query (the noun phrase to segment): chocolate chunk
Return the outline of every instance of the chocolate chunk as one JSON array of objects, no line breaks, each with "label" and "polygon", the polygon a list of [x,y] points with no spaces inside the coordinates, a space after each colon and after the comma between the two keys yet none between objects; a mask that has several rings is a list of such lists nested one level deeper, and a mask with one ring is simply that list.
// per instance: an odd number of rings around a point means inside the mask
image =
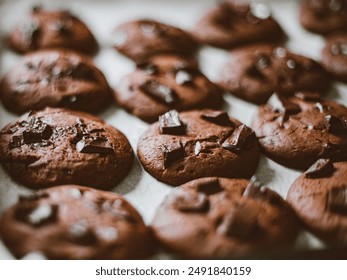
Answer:
[{"label": "chocolate chunk", "polygon": [[157,66],[153,64],[149,63],[140,63],[142,64],[138,64],[137,67],[142,70],[146,72],[147,74],[151,75],[155,75],[159,73],[159,70]]},{"label": "chocolate chunk", "polygon": [[246,126],[247,125],[241,125],[235,129],[231,136],[230,136],[222,143],[222,147],[228,150],[233,151],[239,151],[243,149],[248,149],[252,148],[256,141],[256,137],[254,131]]},{"label": "chocolate chunk", "polygon": [[217,178],[213,178],[215,179],[209,180],[206,182],[200,182],[197,187],[199,192],[201,192],[207,195],[213,195],[224,191],[224,189],[220,186],[219,179]]},{"label": "chocolate chunk", "polygon": [[267,103],[269,105],[270,105],[273,111],[287,115],[297,114],[297,113],[301,112],[301,109],[299,105],[295,103],[288,100],[287,100],[276,93],[274,93],[270,98]]},{"label": "chocolate chunk", "polygon": [[318,109],[320,113],[324,113],[325,109],[325,106],[321,103],[319,102],[315,104],[315,108],[317,108]]},{"label": "chocolate chunk", "polygon": [[327,200],[327,208],[329,211],[343,214],[347,214],[347,185],[342,185],[344,186],[332,188],[328,191]]},{"label": "chocolate chunk", "polygon": [[339,118],[335,116],[331,115],[326,115],[325,118],[325,124],[328,131],[334,133],[334,134],[347,133],[347,120],[342,120]]},{"label": "chocolate chunk", "polygon": [[328,177],[332,175],[335,170],[335,169],[331,160],[329,159],[318,159],[305,173],[305,177],[308,178],[319,178]]},{"label": "chocolate chunk", "polygon": [[243,193],[243,196],[252,198],[258,200],[273,204],[277,204],[280,200],[279,196],[274,195],[267,187],[263,186],[257,182],[253,181],[250,181],[250,182],[245,189]]},{"label": "chocolate chunk", "polygon": [[55,222],[57,217],[58,205],[40,204],[36,206],[38,207],[33,208],[29,208],[26,206],[24,206],[18,209],[17,210],[15,214],[17,220],[24,222],[36,227],[37,226],[41,226],[46,224]]},{"label": "chocolate chunk", "polygon": [[178,191],[174,197],[174,201],[173,206],[177,209],[182,212],[204,212],[208,209],[209,203],[208,198],[205,194],[201,193],[189,192],[184,192]]},{"label": "chocolate chunk", "polygon": [[18,136],[13,136],[11,140],[9,145],[10,149],[12,149],[20,147],[22,144],[22,137]]},{"label": "chocolate chunk", "polygon": [[23,24],[22,28],[22,32],[25,39],[28,45],[34,46],[37,39],[40,34],[40,23],[37,21],[30,21],[29,23]]},{"label": "chocolate chunk", "polygon": [[175,110],[171,110],[163,115],[159,116],[159,120],[160,130],[161,134],[167,134],[180,135],[185,133],[185,127],[183,123],[181,121],[179,117],[179,113]]},{"label": "chocolate chunk", "polygon": [[217,227],[217,233],[227,236],[237,238],[246,239],[251,237],[256,232],[257,226],[257,216],[251,211],[247,209],[242,209],[246,207],[239,207],[232,210],[224,216],[222,223]]},{"label": "chocolate chunk", "polygon": [[177,84],[180,85],[191,85],[193,80],[193,78],[191,74],[184,70],[179,70],[176,74],[175,79]]},{"label": "chocolate chunk", "polygon": [[177,95],[174,90],[167,86],[163,84],[161,84],[156,81],[152,80],[148,80],[143,84],[140,87],[145,93],[161,102],[165,103],[170,105],[175,103],[178,99]]},{"label": "chocolate chunk", "polygon": [[76,143],[76,148],[78,152],[85,153],[89,153],[110,154],[114,154],[114,150],[112,146],[105,137],[95,136],[97,137],[83,137],[80,141]]},{"label": "chocolate chunk", "polygon": [[171,143],[164,146],[163,145],[164,161],[164,167],[166,168],[172,163],[176,160],[184,157],[184,149],[181,143],[179,142],[171,142]]},{"label": "chocolate chunk", "polygon": [[321,100],[321,97],[319,93],[313,92],[299,92],[295,94],[295,96],[305,101],[317,101]]},{"label": "chocolate chunk", "polygon": [[202,118],[210,122],[217,124],[217,125],[226,126],[234,125],[231,121],[229,117],[227,112],[223,111],[209,110],[204,110],[201,115],[201,119]]},{"label": "chocolate chunk", "polygon": [[256,67],[259,69],[263,69],[268,68],[271,64],[271,60],[268,56],[264,55],[260,55],[258,58],[257,62],[256,63]]},{"label": "chocolate chunk", "polygon": [[53,133],[53,131],[52,127],[47,124],[36,118],[32,118],[29,123],[29,124],[24,132],[23,130],[23,137],[24,143],[28,144],[35,143],[39,143],[50,138]]},{"label": "chocolate chunk", "polygon": [[251,76],[249,77],[257,79],[262,80],[266,80],[266,78],[264,74],[254,65],[253,65],[249,68],[248,68],[246,72],[248,76]]},{"label": "chocolate chunk", "polygon": [[97,242],[97,238],[94,232],[90,229],[87,221],[85,220],[80,220],[71,226],[68,232],[72,241],[80,245],[84,245],[87,246],[91,244],[93,244]]}]

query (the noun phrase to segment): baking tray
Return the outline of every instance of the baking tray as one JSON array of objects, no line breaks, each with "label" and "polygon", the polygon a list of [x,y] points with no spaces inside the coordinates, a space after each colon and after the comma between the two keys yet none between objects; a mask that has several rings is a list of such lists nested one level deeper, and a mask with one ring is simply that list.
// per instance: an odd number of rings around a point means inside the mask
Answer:
[{"label": "baking tray", "polygon": [[[100,51],[94,58],[95,63],[103,71],[111,86],[116,88],[121,77],[133,70],[135,66],[132,62],[112,49],[112,31],[115,26],[126,21],[141,18],[151,18],[187,29],[192,29],[195,23],[204,12],[217,1],[207,0],[116,0],[55,0],[1,0],[0,5],[0,35],[2,39],[21,18],[30,12],[31,8],[36,5],[42,5],[47,8],[58,8],[67,9],[82,19],[90,28],[95,35],[101,47]],[[123,182],[112,190],[125,196],[142,215],[146,223],[150,223],[157,207],[172,188],[158,181],[145,172],[136,158],[130,173]],[[290,38],[287,43],[288,48],[294,52],[319,60],[321,50],[324,45],[323,37],[307,32],[300,27],[298,16],[299,0],[269,0],[261,2],[266,2],[272,10],[273,15],[279,22]],[[299,176],[300,172],[286,168],[277,164],[262,155],[256,174],[259,181],[276,191],[284,197],[293,181]],[[148,125],[114,105],[97,115],[108,123],[121,130],[128,138],[135,152],[138,138],[147,129]],[[217,80],[221,68],[227,59],[227,52],[222,50],[209,47],[205,47],[200,50],[199,58],[202,70],[211,80]],[[28,192],[26,188],[12,181],[2,168],[0,170],[0,213],[17,201],[18,194]],[[231,116],[235,117],[249,126],[258,107],[226,94],[225,99],[225,108]],[[0,47],[0,75],[4,74],[13,67],[20,57],[11,51],[2,43]],[[324,246],[320,241],[307,232],[302,231],[293,249],[320,248]],[[336,82],[327,97],[347,105],[347,86]],[[0,103],[0,126],[2,127],[18,117],[6,111]],[[13,257],[0,240],[0,259],[13,259]],[[171,258],[165,254],[159,254],[154,258]]]}]

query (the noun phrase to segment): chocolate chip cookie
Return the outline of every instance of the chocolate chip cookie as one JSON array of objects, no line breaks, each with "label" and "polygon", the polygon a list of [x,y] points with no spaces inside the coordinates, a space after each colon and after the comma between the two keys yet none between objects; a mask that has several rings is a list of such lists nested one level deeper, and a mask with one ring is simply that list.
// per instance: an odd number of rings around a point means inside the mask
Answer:
[{"label": "chocolate chip cookie", "polygon": [[256,170],[259,158],[259,152],[257,140],[253,130],[248,127],[237,120],[229,117],[227,113],[222,111],[209,110],[191,111],[179,113],[174,110],[172,110],[159,117],[159,121],[150,126],[146,132],[142,135],[138,143],[138,156],[145,170],[158,180],[176,186],[201,177],[216,176],[232,178],[250,178]]},{"label": "chocolate chip cookie", "polygon": [[146,60],[150,57],[159,54],[176,54],[184,56],[192,56],[196,51],[198,47],[198,44],[190,34],[178,28],[156,21],[147,19],[143,19],[125,23],[119,26],[114,30],[113,37],[113,41],[115,49],[136,62],[142,62]]},{"label": "chocolate chip cookie", "polygon": [[298,169],[306,169],[320,158],[332,159],[334,161],[347,161],[347,108],[337,102],[321,100],[318,94],[307,92],[299,92],[296,96],[287,99],[276,94],[271,97],[266,105],[261,107],[254,122],[253,127],[259,140],[260,145],[267,156],[281,164],[288,167]]},{"label": "chocolate chip cookie", "polygon": [[8,42],[10,47],[17,52],[24,53],[39,49],[58,48],[66,48],[89,54],[95,53],[98,47],[96,40],[91,32],[83,22],[69,12],[64,10],[46,10],[39,7],[34,7],[31,13],[20,22],[8,36]]},{"label": "chocolate chip cookie", "polygon": [[266,103],[268,99],[274,92],[278,92],[284,95],[290,95],[294,92],[303,90],[324,92],[329,86],[329,78],[321,65],[311,59],[290,52],[285,48],[272,45],[260,45],[258,44],[231,51],[229,59],[221,74],[221,85],[232,94],[240,98],[253,103],[260,104]]},{"label": "chocolate chip cookie", "polygon": [[340,33],[342,34],[333,35],[328,38],[326,42],[326,46],[324,48],[322,52],[322,63],[325,68],[331,75],[340,80],[347,83],[347,33]]},{"label": "chocolate chip cookie", "polygon": [[133,160],[133,151],[127,139],[121,132],[97,118],[84,113],[71,111],[66,109],[48,109],[37,112],[33,112],[6,126],[0,131],[0,160],[4,168],[14,180],[32,189],[38,189],[63,184],[78,184],[103,189],[110,189],[116,186],[126,175],[130,170]]},{"label": "chocolate chip cookie", "polygon": [[338,31],[342,31],[346,30],[347,26],[347,0],[303,0],[301,6],[300,17],[300,21],[303,27],[312,32],[318,33],[324,35]]},{"label": "chocolate chip cookie", "polygon": [[97,112],[104,108],[109,104],[112,99],[112,91],[105,78],[101,72],[90,59],[72,51],[66,50],[42,50],[24,56],[16,66],[5,75],[0,84],[0,92],[1,99],[5,107],[10,111],[19,114],[32,110],[39,110],[47,107],[64,107],[84,111]]},{"label": "chocolate chip cookie", "polygon": [[279,195],[267,188],[244,179],[205,178],[195,180],[177,188],[169,194],[158,208],[152,224],[155,235],[164,248],[185,258],[198,259],[235,258],[249,256],[255,253],[262,253],[269,251],[283,249],[294,241],[298,232],[298,222],[292,209]]},{"label": "chocolate chip cookie", "polygon": [[333,163],[328,159],[320,159],[309,168],[306,172],[296,179],[289,190],[287,199],[290,203],[305,226],[311,231],[326,242],[336,244],[345,245],[347,238],[347,162],[339,162]]},{"label": "chocolate chip cookie", "polygon": [[147,122],[153,122],[157,121],[159,116],[172,109],[176,109],[182,111],[192,109],[212,108],[215,109],[221,106],[223,102],[221,89],[206,78],[193,63],[179,57],[170,55],[162,55],[139,65],[135,71],[123,78],[118,88],[115,92],[115,96],[117,103],[124,107],[129,112]]},{"label": "chocolate chip cookie", "polygon": [[271,17],[271,12],[268,6],[263,3],[249,3],[242,1],[229,0],[221,2],[214,7],[197,22],[194,34],[200,42],[218,47],[228,49],[245,43],[278,41],[285,36],[279,24]]},{"label": "chocolate chip cookie", "polygon": [[5,244],[16,257],[20,258],[32,252],[41,252],[47,259],[140,259],[149,257],[153,250],[153,240],[151,232],[146,226],[138,212],[120,195],[112,193],[74,185],[65,185],[39,191],[30,195],[20,197],[18,203],[6,210],[2,215],[0,225],[0,234]]}]

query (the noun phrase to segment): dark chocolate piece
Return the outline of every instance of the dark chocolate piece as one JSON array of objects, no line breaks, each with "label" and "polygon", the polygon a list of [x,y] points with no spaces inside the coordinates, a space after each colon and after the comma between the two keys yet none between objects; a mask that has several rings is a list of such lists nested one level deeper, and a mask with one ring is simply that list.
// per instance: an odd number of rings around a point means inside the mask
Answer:
[{"label": "dark chocolate piece", "polygon": [[53,131],[52,127],[47,124],[36,118],[32,118],[28,126],[24,132],[23,133],[23,139],[25,144],[37,143],[41,142],[44,140],[48,140],[51,136],[53,132]]},{"label": "dark chocolate piece", "polygon": [[327,197],[327,209],[330,211],[343,214],[347,214],[347,185],[343,185],[343,186],[330,189],[329,189]]},{"label": "dark chocolate piece", "polygon": [[342,120],[339,118],[333,115],[326,115],[325,118],[326,123],[325,123],[327,128],[330,132],[338,134],[341,133],[347,133],[347,120]]},{"label": "dark chocolate piece", "polygon": [[313,92],[299,92],[295,94],[295,96],[305,101],[317,101],[321,100],[321,97],[319,93]]},{"label": "dark chocolate piece", "polygon": [[170,105],[175,103],[178,99],[177,95],[174,90],[169,87],[154,80],[149,80],[140,86],[140,87],[145,93],[161,102],[165,103]]},{"label": "dark chocolate piece", "polygon": [[161,134],[170,134],[177,135],[184,134],[185,132],[185,127],[183,123],[181,121],[179,117],[179,113],[175,110],[171,110],[163,115],[159,116],[159,120],[160,130]]},{"label": "dark chocolate piece", "polygon": [[163,145],[164,159],[164,167],[166,168],[172,163],[176,160],[184,157],[184,149],[181,143],[179,142],[173,142],[164,146]]},{"label": "dark chocolate piece", "polygon": [[101,136],[97,136],[95,137],[83,137],[80,141],[76,143],[76,148],[78,152],[85,153],[90,153],[109,154],[113,154],[114,150],[112,146],[108,141],[107,138]]},{"label": "dark chocolate piece", "polygon": [[210,110],[204,110],[201,114],[201,118],[202,118],[208,121],[222,126],[227,125],[233,125],[233,124],[230,119],[228,113],[224,111]]},{"label": "dark chocolate piece", "polygon": [[180,85],[190,85],[192,84],[193,78],[191,74],[184,70],[179,70],[176,74],[175,79],[177,84]]},{"label": "dark chocolate piece", "polygon": [[305,177],[308,178],[319,178],[328,177],[332,175],[335,169],[334,168],[332,161],[329,159],[318,159],[305,173]]},{"label": "dark chocolate piece", "polygon": [[301,110],[299,105],[295,103],[288,100],[287,100],[276,93],[275,93],[269,99],[267,104],[270,105],[273,111],[284,114],[285,115],[290,115],[299,113]]},{"label": "dark chocolate piece", "polygon": [[205,194],[201,193],[191,192],[178,192],[175,197],[174,200],[174,205],[177,210],[184,212],[202,212],[207,210],[208,208],[209,203],[208,198]]},{"label": "dark chocolate piece", "polygon": [[246,126],[245,125],[241,125],[235,129],[231,136],[230,136],[222,143],[222,147],[228,150],[233,151],[239,151],[243,149],[248,149],[252,148],[252,147],[256,141],[256,137],[254,131]]},{"label": "dark chocolate piece", "polygon": [[252,198],[257,200],[261,200],[272,204],[277,204],[278,201],[279,203],[279,197],[275,196],[267,187],[263,186],[257,182],[253,181],[251,181],[247,186],[243,192],[243,196]]},{"label": "dark chocolate piece", "polygon": [[17,210],[15,214],[16,219],[20,221],[24,222],[36,227],[37,226],[41,226],[46,224],[55,222],[57,217],[58,205],[40,204],[34,208],[30,210],[29,211],[28,207],[24,206],[18,209]]},{"label": "dark chocolate piece", "polygon": [[213,195],[224,191],[224,189],[220,186],[219,179],[217,178],[212,179],[214,180],[210,180],[206,182],[200,182],[198,185],[198,191],[203,193],[207,195]]},{"label": "dark chocolate piece", "polygon": [[12,149],[20,147],[22,144],[22,137],[18,136],[13,136],[11,140],[9,145],[10,147],[10,149]]}]

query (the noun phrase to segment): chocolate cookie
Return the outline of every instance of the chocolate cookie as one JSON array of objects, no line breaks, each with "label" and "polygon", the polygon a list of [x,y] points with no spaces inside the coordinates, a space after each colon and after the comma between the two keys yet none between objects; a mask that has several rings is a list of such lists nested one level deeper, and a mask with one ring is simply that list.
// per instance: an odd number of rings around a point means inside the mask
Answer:
[{"label": "chocolate cookie", "polygon": [[154,234],[165,249],[185,258],[198,259],[210,259],[248,256],[255,253],[263,253],[267,251],[283,249],[295,240],[298,232],[298,223],[294,213],[287,203],[277,194],[269,189],[243,179],[204,178],[195,180],[177,188],[169,194],[157,210],[153,223]]},{"label": "chocolate cookie", "polygon": [[347,83],[347,33],[342,33],[340,34],[331,36],[327,39],[325,47],[322,52],[322,63],[325,68],[331,75],[340,80]]},{"label": "chocolate cookie", "polygon": [[295,180],[289,190],[287,199],[292,205],[298,216],[306,227],[315,234],[327,242],[341,245],[346,243],[347,237],[347,162],[341,162],[333,163],[327,159],[320,159],[303,174]]},{"label": "chocolate cookie", "polygon": [[180,29],[157,21],[144,19],[125,23],[116,28],[113,35],[114,39],[114,46],[118,51],[136,62],[142,62],[146,60],[150,57],[159,54],[176,54],[186,56],[192,56],[198,48],[198,44],[192,36],[186,32]]},{"label": "chocolate cookie", "polygon": [[104,189],[110,189],[116,186],[126,175],[130,169],[133,161],[133,151],[127,139],[121,132],[97,118],[84,113],[71,111],[64,109],[48,109],[31,113],[4,127],[0,133],[0,160],[5,169],[14,180],[30,188],[36,189],[63,184],[79,184]]},{"label": "chocolate cookie", "polygon": [[221,88],[209,81],[193,64],[194,62],[187,61],[179,57],[170,55],[162,55],[142,64],[132,73],[123,78],[119,87],[115,92],[115,96],[117,103],[124,107],[129,112],[147,122],[153,122],[157,121],[159,116],[172,109],[176,109],[182,111],[192,109],[213,108],[215,109],[221,106],[223,102]]},{"label": "chocolate cookie", "polygon": [[179,185],[198,178],[211,176],[215,176],[233,178],[250,178],[254,173],[257,167],[259,156],[258,144],[254,132],[249,128],[235,119],[229,117],[227,113],[222,111],[204,110],[183,112],[179,114],[176,110],[172,110],[159,117],[159,122],[153,124],[148,129],[141,137],[138,143],[138,156],[145,170],[158,180],[171,185]]},{"label": "chocolate cookie", "polygon": [[285,95],[289,95],[296,91],[306,90],[324,92],[329,86],[329,78],[322,67],[318,63],[311,59],[295,54],[291,53],[285,48],[272,45],[253,45],[230,52],[229,60],[221,73],[221,85],[232,94],[247,101],[258,104],[266,103],[269,97],[275,92],[279,92]]},{"label": "chocolate cookie", "polygon": [[66,185],[39,191],[28,196],[20,197],[19,202],[3,213],[0,224],[0,234],[5,244],[16,257],[20,258],[32,252],[41,252],[47,259],[140,259],[149,257],[153,250],[153,240],[151,232],[146,226],[138,212],[120,195],[79,186],[71,185]]},{"label": "chocolate cookie", "polygon": [[21,53],[29,52],[34,50],[52,48],[63,48],[72,49],[81,52],[91,54],[97,50],[97,42],[93,35],[86,25],[75,16],[71,15],[68,11],[58,10],[49,11],[36,6],[30,15],[25,18],[22,22],[17,25],[8,37],[9,46],[14,50]]},{"label": "chocolate cookie", "polygon": [[300,17],[300,21],[303,27],[312,32],[318,33],[324,35],[338,31],[342,31],[346,30],[347,26],[347,0],[303,0],[301,6]]},{"label": "chocolate cookie", "polygon": [[276,41],[284,37],[284,33],[278,23],[271,17],[271,13],[269,8],[266,4],[260,3],[249,3],[241,1],[230,0],[228,1],[224,1],[219,3],[197,22],[194,34],[200,42],[222,48],[228,49],[240,45],[253,42]]},{"label": "chocolate cookie", "polygon": [[296,97],[292,97],[287,99],[276,94],[271,97],[266,105],[261,107],[254,122],[253,127],[259,139],[260,145],[267,156],[285,166],[298,169],[306,169],[315,162],[318,158],[327,158],[336,161],[343,161],[347,160],[347,108],[333,101],[322,101],[317,94],[306,92],[296,93]]},{"label": "chocolate cookie", "polygon": [[96,67],[90,59],[72,51],[66,50],[46,50],[35,52],[24,56],[21,60],[2,80],[0,84],[1,99],[5,107],[10,111],[16,113],[21,114],[30,110],[40,110],[47,106],[52,107],[65,107],[77,110],[95,112],[99,111],[109,104],[112,97],[112,91],[101,71]]}]

